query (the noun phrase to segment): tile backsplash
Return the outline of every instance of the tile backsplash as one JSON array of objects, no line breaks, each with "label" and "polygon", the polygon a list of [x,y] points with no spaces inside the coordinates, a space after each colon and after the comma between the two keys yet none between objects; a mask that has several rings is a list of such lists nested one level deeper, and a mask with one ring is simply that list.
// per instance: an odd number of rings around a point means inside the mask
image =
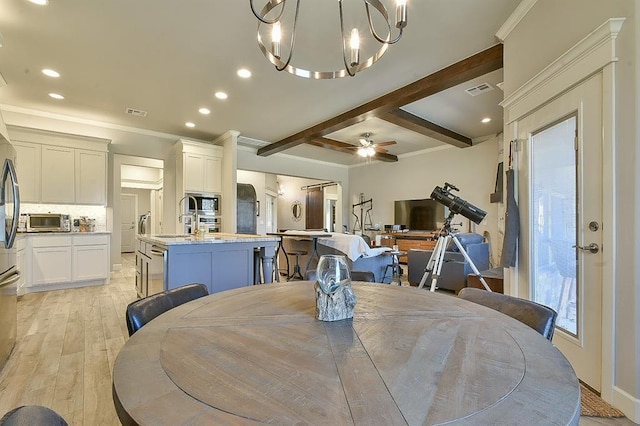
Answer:
[{"label": "tile backsplash", "polygon": [[22,214],[31,213],[47,213],[66,214],[70,215],[72,220],[79,217],[84,216],[95,219],[95,230],[100,232],[107,231],[106,207],[102,206],[72,205],[38,204],[22,203],[20,206],[20,211]]}]

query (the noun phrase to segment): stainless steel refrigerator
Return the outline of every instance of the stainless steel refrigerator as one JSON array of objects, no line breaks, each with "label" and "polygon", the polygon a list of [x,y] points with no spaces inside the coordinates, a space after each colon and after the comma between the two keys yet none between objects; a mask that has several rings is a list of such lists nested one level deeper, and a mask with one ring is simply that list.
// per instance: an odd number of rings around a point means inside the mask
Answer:
[{"label": "stainless steel refrigerator", "polygon": [[4,224],[4,231],[0,233],[0,370],[4,366],[15,344],[17,329],[17,283],[20,277],[16,262],[16,250],[14,246],[19,218],[20,203],[18,182],[14,165],[16,157],[16,151],[10,143],[4,136],[0,135],[0,164],[2,168],[2,180],[0,184],[0,224]]}]

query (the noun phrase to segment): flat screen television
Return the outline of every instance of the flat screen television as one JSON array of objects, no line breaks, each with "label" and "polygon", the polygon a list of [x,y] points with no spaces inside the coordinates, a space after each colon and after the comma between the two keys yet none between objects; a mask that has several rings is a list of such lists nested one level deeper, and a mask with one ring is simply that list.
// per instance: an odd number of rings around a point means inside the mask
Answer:
[{"label": "flat screen television", "polygon": [[410,230],[424,230],[428,231],[440,229],[444,224],[447,212],[445,206],[438,202],[432,199],[419,199],[415,200],[405,200],[395,201],[394,210],[394,221],[396,225],[403,225]]}]

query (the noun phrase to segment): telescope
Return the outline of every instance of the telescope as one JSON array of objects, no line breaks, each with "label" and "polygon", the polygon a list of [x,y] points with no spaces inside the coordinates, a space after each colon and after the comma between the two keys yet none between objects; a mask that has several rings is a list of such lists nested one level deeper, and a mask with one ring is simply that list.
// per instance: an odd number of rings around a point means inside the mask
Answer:
[{"label": "telescope", "polygon": [[445,182],[444,188],[436,186],[432,192],[431,198],[448,207],[451,212],[455,214],[460,214],[477,224],[480,224],[486,215],[486,212],[457,196],[452,194],[451,190],[459,191],[459,189],[453,185],[447,182]]}]

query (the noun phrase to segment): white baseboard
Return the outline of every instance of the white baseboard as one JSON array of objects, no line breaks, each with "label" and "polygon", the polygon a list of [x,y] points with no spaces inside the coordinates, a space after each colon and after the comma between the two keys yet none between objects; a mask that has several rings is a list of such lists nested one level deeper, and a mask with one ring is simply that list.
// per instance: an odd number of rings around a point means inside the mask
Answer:
[{"label": "white baseboard", "polygon": [[112,267],[112,271],[117,271],[122,270],[123,267],[122,264],[118,263],[117,264],[113,264]]},{"label": "white baseboard", "polygon": [[640,423],[640,400],[627,392],[619,388],[614,386],[613,395],[613,400],[612,405],[613,405],[624,413],[626,417],[635,423]]}]

